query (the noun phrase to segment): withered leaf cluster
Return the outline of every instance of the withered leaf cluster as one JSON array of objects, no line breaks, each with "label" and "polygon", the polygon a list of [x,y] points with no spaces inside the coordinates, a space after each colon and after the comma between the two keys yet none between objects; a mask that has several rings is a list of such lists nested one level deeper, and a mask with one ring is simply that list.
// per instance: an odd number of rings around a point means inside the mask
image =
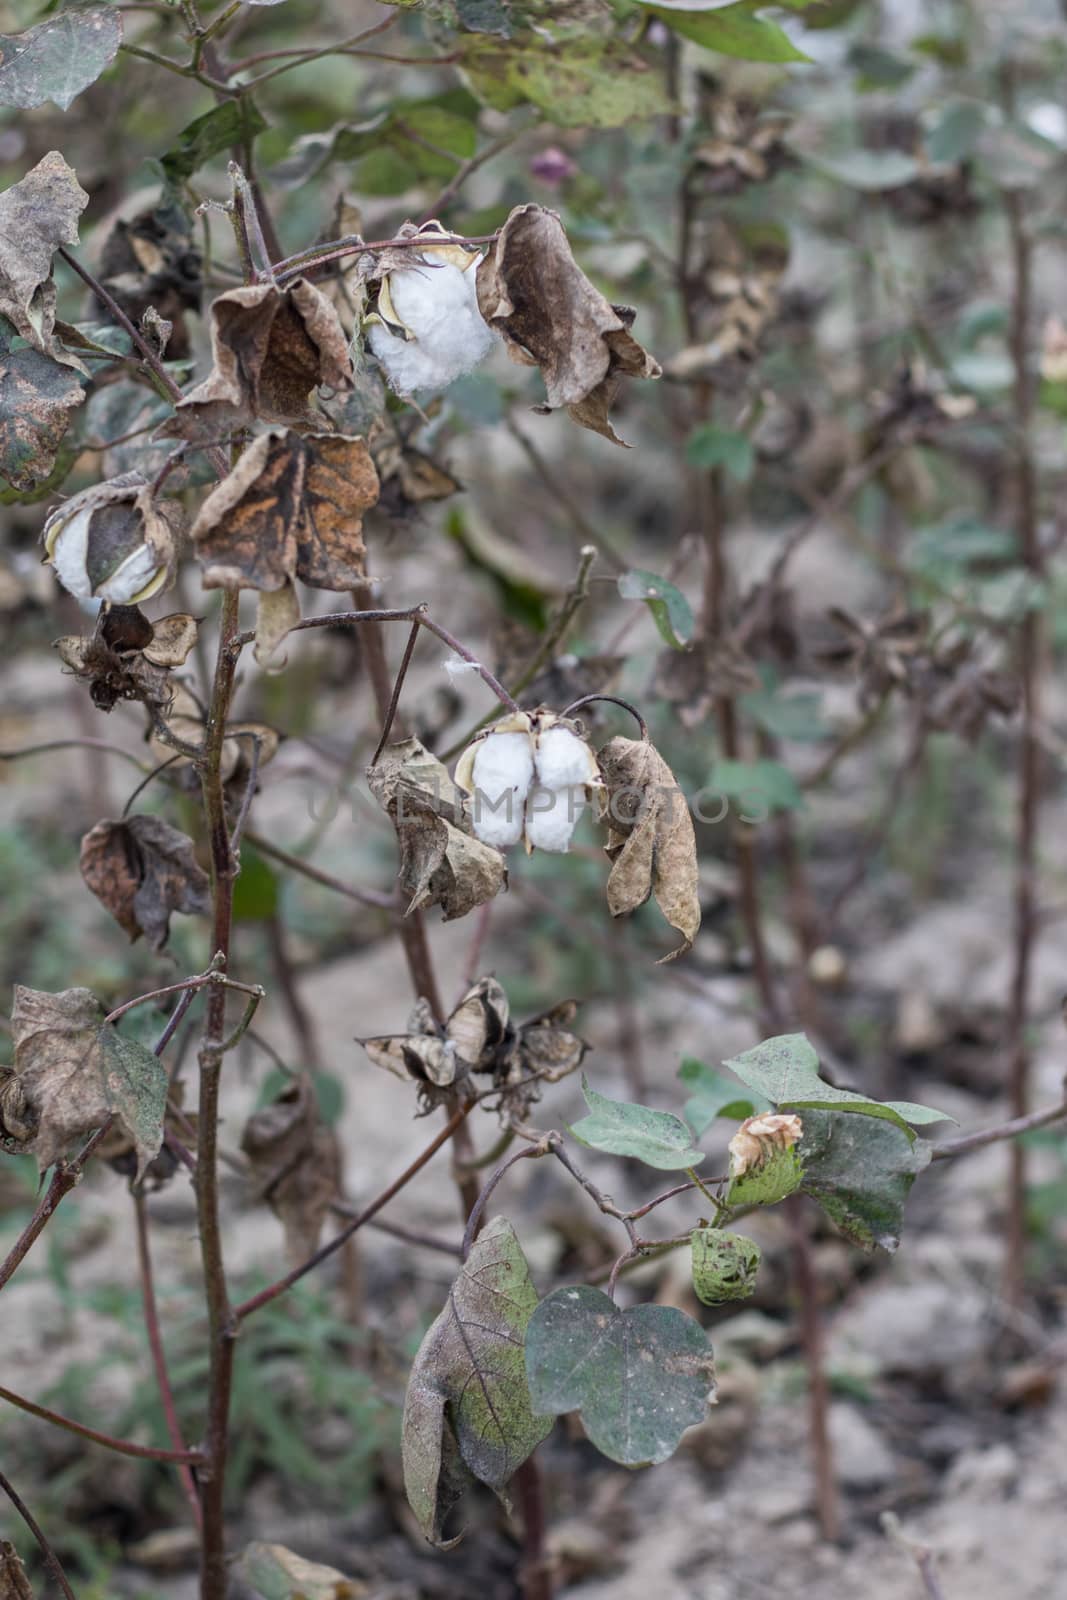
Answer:
[{"label": "withered leaf cluster", "polygon": [[86,680],[95,706],[109,712],[119,699],[138,700],[153,708],[169,707],[175,693],[170,670],[183,664],[195,643],[198,621],[187,613],[174,613],[152,624],[136,606],[113,606],[99,610],[93,634],[86,636],[66,636],[54,642],[62,661],[75,675]]},{"label": "withered leaf cluster", "polygon": [[[512,1022],[507,994],[494,977],[483,977],[467,992],[442,1026],[437,1023],[428,1002],[421,998],[412,1012],[406,1034],[374,1037],[361,1041],[372,1062],[419,1086],[421,1102],[431,1106],[462,1085],[468,1090],[490,1088],[499,1092],[489,1099],[512,1120],[520,1120],[540,1095],[542,1084],[558,1081],[578,1068],[588,1047],[570,1028],[577,1011],[576,1001],[568,1000],[522,1024]],[[488,1084],[475,1086],[470,1082],[470,1074],[486,1075]]]},{"label": "withered leaf cluster", "polygon": [[576,263],[558,214],[532,203],[515,208],[477,269],[477,300],[484,320],[504,337],[510,356],[519,363],[539,366],[545,383],[548,411],[564,407],[573,420],[618,444],[623,444],[608,417],[623,376],[657,378],[661,367],[629,333],[635,314],[632,308],[609,303]]},{"label": "withered leaf cluster", "polygon": [[171,912],[206,915],[211,909],[210,877],[196,860],[193,840],[155,815],[137,815],[119,819],[102,819],[81,839],[80,869],[85,883],[134,942],[142,933],[153,950],[161,950],[168,939]]},{"label": "withered leaf cluster", "polygon": [[298,1264],[316,1249],[329,1209],[340,1193],[342,1162],[336,1134],[321,1119],[312,1079],[306,1074],[284,1089],[272,1102],[253,1114],[244,1128],[241,1144],[261,1193],[283,1226],[287,1256],[291,1265]]},{"label": "withered leaf cluster", "polygon": [[698,278],[701,304],[700,338],[665,362],[665,375],[676,382],[703,382],[713,377],[730,390],[743,385],[780,310],[780,281],[787,264],[787,251],[772,241],[751,249],[740,233],[718,219],[708,231]]},{"label": "withered leaf cluster", "polygon": [[[144,209],[128,220],[120,217],[106,239],[101,254],[99,275],[102,285],[135,325],[150,312],[170,330],[165,349],[170,360],[182,360],[191,353],[185,314],[200,308],[202,258],[190,231],[189,220],[179,206],[158,206]],[[110,319],[109,307],[97,300],[97,311],[102,318]]]},{"label": "withered leaf cluster", "polygon": [[258,658],[266,659],[300,618],[294,578],[319,589],[346,590],[358,583],[365,573],[365,547],[362,536],[363,514],[378,501],[379,477],[365,440],[337,434],[272,430],[254,439],[231,472],[205,499],[193,524],[192,536],[204,568],[204,587],[254,588],[270,599],[261,599],[256,645]]},{"label": "withered leaf cluster", "polygon": [[507,884],[507,873],[503,854],[474,837],[463,794],[454,784],[446,768],[413,737],[388,746],[377,763],[368,770],[368,781],[375,797],[394,823],[400,851],[399,880],[407,901],[406,914],[429,905],[441,905],[445,921],[460,917],[492,898]]},{"label": "withered leaf cluster", "polygon": [[705,170],[707,191],[716,195],[738,194],[751,184],[767,181],[792,159],[783,139],[790,122],[788,115],[778,112],[764,112],[753,102],[720,94],[713,97],[709,109],[710,131],[694,148],[694,161]]},{"label": "withered leaf cluster", "polygon": [[701,922],[695,833],[686,799],[665,760],[648,740],[612,739],[597,755],[606,790],[601,812],[610,826],[606,851],[613,864],[607,886],[608,907],[613,918],[630,914],[653,894],[666,921],[682,935],[684,943],[661,960],[670,961],[690,950]]},{"label": "withered leaf cluster", "polygon": [[377,369],[367,363],[355,371],[352,389],[329,404],[328,411],[340,433],[364,435],[380,481],[379,509],[391,518],[405,518],[422,505],[447,498],[460,491],[461,485],[441,463],[414,445],[414,439],[426,423],[425,415],[411,407],[405,414],[389,410],[388,391]]},{"label": "withered leaf cluster", "polygon": [[249,285],[224,292],[211,303],[212,369],[207,378],[184,398],[159,430],[160,436],[181,438],[197,445],[212,442],[259,419],[296,426],[314,424],[310,403],[315,388],[347,389],[353,378],[346,336],[332,304],[319,290],[301,278],[283,290],[272,284]]},{"label": "withered leaf cluster", "polygon": [[153,1052],[104,1023],[104,1009],[91,990],[76,987],[55,994],[15,985],[13,1012],[14,1067],[0,1069],[0,1145],[9,1150],[33,1152],[42,1172],[113,1116],[127,1132],[135,1150],[138,1178],[161,1148],[167,1092],[167,1073]]},{"label": "withered leaf cluster", "polygon": [[762,687],[759,673],[751,654],[728,634],[724,633],[714,638],[700,638],[684,651],[667,649],[658,656],[654,681],[655,692],[676,708],[680,722],[688,729],[696,728],[710,715],[717,700],[755,691]]}]

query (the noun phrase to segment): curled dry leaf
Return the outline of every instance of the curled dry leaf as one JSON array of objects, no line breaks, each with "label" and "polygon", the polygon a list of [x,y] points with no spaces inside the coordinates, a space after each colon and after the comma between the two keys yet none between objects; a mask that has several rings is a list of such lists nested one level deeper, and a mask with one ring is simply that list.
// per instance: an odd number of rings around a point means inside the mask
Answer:
[{"label": "curled dry leaf", "polygon": [[73,410],[82,404],[86,395],[76,372],[31,347],[12,348],[17,332],[13,324],[0,315],[0,480],[5,480],[20,493],[29,492],[50,478]]},{"label": "curled dry leaf", "polygon": [[409,1381],[403,1417],[402,1450],[406,1493],[424,1534],[432,1543],[448,1547],[444,1525],[471,1474],[504,1498],[510,1479],[552,1427],[554,1418],[532,1414],[525,1367],[523,1339],[538,1297],[512,1224],[500,1216],[487,1223],[450,1290],[447,1303],[427,1333],[416,1356]]},{"label": "curled dry leaf", "polygon": [[87,887],[99,899],[133,941],[143,933],[152,949],[161,950],[168,939],[171,912],[206,915],[211,911],[210,879],[195,857],[195,846],[190,838],[158,817],[142,814],[118,820],[102,819],[81,839],[80,868]]},{"label": "curled dry leaf", "polygon": [[0,1540],[0,1600],[35,1600],[21,1560],[14,1546],[6,1540]]},{"label": "curled dry leaf", "polygon": [[78,244],[78,219],[90,198],[79,185],[74,172],[60,153],[53,151],[45,155],[23,179],[0,194],[0,314],[8,319],[34,349],[84,373],[86,369],[77,359],[57,346],[54,339],[56,292],[51,276],[53,252],[62,244]]},{"label": "curled dry leaf", "polygon": [[377,763],[368,772],[368,781],[375,797],[394,823],[400,848],[399,880],[408,901],[406,913],[434,904],[441,905],[445,920],[457,918],[494,897],[507,883],[506,865],[501,853],[473,837],[462,794],[443,765],[414,738],[388,746]]},{"label": "curled dry leaf", "polygon": [[168,669],[183,664],[195,642],[198,620],[185,613],[175,613],[151,624],[137,606],[116,605],[100,609],[92,636],[67,636],[54,642],[65,666],[88,682],[93,703],[101,710],[110,711],[119,699],[139,700],[157,711],[170,706],[176,691]]},{"label": "curled dry leaf", "polygon": [[610,409],[623,376],[657,378],[661,368],[628,331],[636,315],[630,307],[611,305],[576,264],[558,214],[532,203],[515,208],[477,270],[478,301],[485,321],[503,335],[513,360],[540,366],[547,393],[547,410],[565,407],[573,420],[618,444],[623,444],[608,419]]},{"label": "curled dry leaf", "polygon": [[[137,1170],[137,1153],[134,1141],[126,1127],[116,1121],[96,1149],[99,1158],[109,1164],[113,1171],[128,1179],[134,1178]],[[164,1117],[164,1134],[171,1134],[183,1144],[195,1148],[198,1119],[196,1111],[184,1109],[184,1083],[178,1080],[169,1084]],[[164,1187],[179,1169],[180,1158],[165,1142],[155,1156],[146,1164],[143,1179],[157,1189]]]},{"label": "curled dry leaf", "polygon": [[379,480],[365,440],[341,435],[271,431],[254,440],[230,474],[206,497],[192,528],[207,587],[245,587],[262,591],[256,641],[257,659],[266,660],[300,616],[293,578],[318,588],[338,591],[352,588],[365,574],[362,516],[378,500]]},{"label": "curled dry leaf", "polygon": [[341,1158],[335,1133],[321,1121],[314,1086],[306,1075],[282,1091],[271,1104],[254,1113],[244,1128],[241,1145],[251,1164],[253,1177],[284,1229],[287,1256],[291,1265],[300,1263],[316,1249],[330,1206],[338,1195],[341,1178]]},{"label": "curled dry leaf", "polygon": [[208,377],[185,397],[158,431],[160,437],[178,437],[193,443],[206,443],[258,419],[304,425],[314,419],[309,407],[312,391],[321,385],[346,390],[353,380],[346,336],[333,306],[319,290],[301,278],[284,290],[270,284],[245,286],[228,291],[214,299],[211,310],[213,368]]},{"label": "curled dry leaf", "polygon": [[130,473],[93,486],[65,501],[50,514],[44,525],[45,559],[51,563],[64,586],[80,600],[96,599],[128,606],[151,597],[172,581],[176,562],[176,545],[185,521],[179,501],[157,501],[141,474]]},{"label": "curled dry leaf", "polygon": [[[54,994],[15,985],[12,1021],[15,1091],[9,1078],[4,1091],[4,1117],[0,1134],[6,1146],[32,1150],[42,1172],[113,1115],[127,1130],[135,1148],[138,1178],[161,1148],[168,1079],[160,1061],[150,1050],[104,1025],[104,1010],[90,990],[77,987]],[[9,1120],[9,1107],[17,1101],[15,1121]]]},{"label": "curled dry leaf", "polygon": [[667,922],[683,935],[684,944],[661,960],[672,960],[690,950],[700,924],[697,851],[694,829],[686,800],[665,760],[650,742],[616,738],[608,742],[597,756],[607,791],[602,813],[610,825],[607,852],[613,863],[607,886],[608,907],[612,917],[629,915],[653,894]]},{"label": "curled dry leaf", "polygon": [[[202,257],[190,231],[190,221],[180,206],[161,204],[116,221],[102,248],[99,275],[103,287],[135,325],[148,313],[172,325],[166,348],[170,360],[183,360],[190,355],[190,342],[184,314],[200,309]],[[101,301],[95,303],[101,319],[111,320],[109,308]]]}]

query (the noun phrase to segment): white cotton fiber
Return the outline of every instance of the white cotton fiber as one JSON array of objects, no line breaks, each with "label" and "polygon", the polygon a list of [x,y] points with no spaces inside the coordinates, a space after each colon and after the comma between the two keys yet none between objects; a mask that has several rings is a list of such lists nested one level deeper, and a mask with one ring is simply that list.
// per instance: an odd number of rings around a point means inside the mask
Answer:
[{"label": "white cotton fiber", "polygon": [[480,742],[475,753],[471,775],[473,791],[470,806],[475,835],[484,842],[502,849],[518,843],[523,833],[524,804],[533,776],[533,758],[529,736],[524,732],[491,733]]},{"label": "white cotton fiber", "polygon": [[539,737],[536,754],[536,771],[539,782],[550,788],[581,785],[593,783],[598,775],[595,760],[589,745],[563,726],[547,728]]},{"label": "white cotton fiber", "polygon": [[[127,604],[140,599],[146,599],[163,580],[166,574],[165,563],[161,564],[156,555],[146,544],[134,550],[96,591],[100,598],[118,604]],[[159,583],[153,586],[153,578],[158,578]]]},{"label": "white cotton fiber", "polygon": [[51,550],[51,560],[60,581],[70,593],[80,599],[90,599],[93,593],[87,571],[87,552],[89,528],[92,512],[87,506],[77,513],[64,524],[57,536]]},{"label": "white cotton fiber", "polygon": [[526,815],[526,838],[529,846],[555,853],[567,853],[576,823],[585,805],[584,789],[580,786],[549,789],[535,784],[528,797]]},{"label": "white cotton fiber", "polygon": [[369,347],[381,363],[395,392],[405,396],[417,391],[440,390],[473,369],[489,354],[495,335],[482,318],[477,303],[475,265],[464,269],[429,255],[409,269],[393,269],[388,278],[389,291],[396,317],[416,336],[410,342],[392,334],[383,324],[371,324],[367,336]]}]

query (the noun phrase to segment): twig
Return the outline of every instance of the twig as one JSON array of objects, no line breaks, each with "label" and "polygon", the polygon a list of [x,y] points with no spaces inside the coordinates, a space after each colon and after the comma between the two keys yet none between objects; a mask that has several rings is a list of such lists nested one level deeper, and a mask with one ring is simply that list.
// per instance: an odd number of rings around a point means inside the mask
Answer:
[{"label": "twig", "polygon": [[399,13],[393,13],[377,24],[335,44],[315,48],[309,52],[306,47],[293,47],[262,52],[248,56],[230,66],[229,70],[231,78],[265,61],[286,58],[301,57],[295,64],[300,65],[324,55],[341,51],[360,44],[366,40],[391,28],[399,19]]},{"label": "twig", "polygon": [[594,545],[586,544],[579,550],[579,563],[574,582],[565,596],[557,615],[550,625],[540,646],[511,689],[512,695],[517,697],[537,676],[545,665],[552,660],[558,647],[568,631],[574,618],[588,597],[590,575],[597,553]]},{"label": "twig", "polygon": [[539,1159],[553,1152],[554,1141],[559,1141],[560,1135],[550,1131],[535,1143],[524,1147],[501,1162],[487,1180],[469,1214],[460,1254],[463,1261],[467,1260],[480,1228],[487,1204],[496,1187],[511,1168],[523,1159]]},{"label": "twig", "polygon": [[31,1218],[0,1266],[0,1291],[4,1287],[29,1251],[64,1197],[79,1182],[85,1164],[109,1131],[114,1119],[109,1117],[105,1122],[89,1139],[76,1158],[70,1163],[57,1163],[48,1189],[38,1204]]},{"label": "twig", "polygon": [[120,1440],[84,1425],[48,1408],[39,1405],[4,1387],[0,1387],[0,1399],[32,1415],[118,1453],[137,1458],[192,1465],[200,1465],[205,1459],[200,1451],[170,1451],[135,1444],[130,1441]]},{"label": "twig", "polygon": [[420,622],[416,619],[412,626],[386,711],[379,739],[369,765],[375,766],[386,744],[395,719],[402,689],[410,664],[419,633]]},{"label": "twig", "polygon": [[[154,1287],[146,1202],[143,1189],[133,1190],[145,1326],[162,1407],[172,1447],[184,1454],[186,1449],[169,1376]],[[191,1469],[184,1461],[179,1466],[179,1476],[192,1513],[195,1526],[200,1530],[202,1523],[200,1501]]]},{"label": "twig", "polygon": [[952,1159],[1001,1141],[1015,1139],[1020,1135],[1067,1118],[1067,1099],[1059,1104],[959,1138],[940,1142],[932,1147],[932,1160]]},{"label": "twig", "polygon": [[393,912],[397,911],[396,897],[392,893],[371,889],[361,889],[348,884],[308,862],[282,849],[251,830],[247,830],[245,837],[261,854],[329,889],[361,904]]},{"label": "twig", "polygon": [[107,741],[87,737],[55,740],[12,750],[0,750],[0,760],[14,760],[73,747],[81,747],[104,751],[118,755],[135,765],[140,771],[144,772],[144,765],[138,757],[121,747]]},{"label": "twig", "polygon": [[471,175],[515,142],[519,135],[519,131],[511,130],[502,134],[460,165],[452,178],[419,218],[420,223],[437,218],[447,207]]},{"label": "twig", "polygon": [[629,702],[617,696],[605,694],[588,694],[570,703],[559,715],[569,716],[586,705],[595,702],[612,703],[628,711],[637,722],[642,739],[647,741],[649,736],[647,724],[638,709]]},{"label": "twig", "polygon": [[559,477],[540,450],[510,416],[505,421],[506,427],[525,454],[543,486],[566,514],[582,544],[592,544],[616,572],[621,573],[627,571],[627,562],[587,517],[581,506],[560,481]]},{"label": "twig", "polygon": [[31,1532],[40,1549],[48,1567],[67,1600],[77,1600],[59,1559],[36,1520],[5,1475],[0,1470],[0,1488],[6,1495]]},{"label": "twig", "polygon": [[936,1571],[934,1551],[906,1537],[901,1530],[899,1519],[894,1512],[882,1512],[880,1520],[884,1531],[891,1540],[903,1549],[914,1559],[927,1596],[927,1600],[947,1600]]},{"label": "twig", "polygon": [[829,1389],[823,1357],[823,1341],[816,1280],[805,1204],[802,1196],[794,1195],[784,1203],[792,1235],[792,1259],[800,1321],[801,1341],[807,1371],[810,1442],[814,1472],[817,1514],[821,1533],[828,1542],[837,1542],[840,1530],[840,1509],[828,1423]]}]

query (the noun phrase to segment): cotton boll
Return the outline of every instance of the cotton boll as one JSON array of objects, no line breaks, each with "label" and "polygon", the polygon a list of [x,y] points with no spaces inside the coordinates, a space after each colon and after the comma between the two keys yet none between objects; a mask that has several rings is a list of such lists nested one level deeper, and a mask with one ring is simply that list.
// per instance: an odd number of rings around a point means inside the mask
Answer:
[{"label": "cotton boll", "polygon": [[117,604],[132,604],[147,599],[161,587],[167,576],[166,568],[160,565],[154,552],[146,544],[130,554],[116,571],[97,591],[101,599]]},{"label": "cotton boll", "polygon": [[594,755],[588,744],[564,726],[554,726],[545,730],[539,737],[536,752],[536,771],[539,782],[550,789],[591,784],[597,780],[598,772]]},{"label": "cotton boll", "polygon": [[567,853],[577,821],[586,805],[584,787],[580,785],[549,788],[536,784],[530,791],[527,802],[525,835],[528,846],[555,853]]},{"label": "cotton boll", "polygon": [[435,261],[430,254],[407,270],[396,269],[388,275],[388,288],[394,314],[415,337],[406,341],[381,324],[370,324],[367,343],[384,368],[394,391],[405,396],[417,390],[439,390],[473,369],[489,354],[495,335],[482,318],[477,303],[475,266],[463,269],[451,263]]},{"label": "cotton boll", "polygon": [[524,805],[533,776],[533,758],[529,736],[524,732],[490,733],[479,743],[475,752],[471,776],[472,795],[471,810],[475,835],[484,842],[502,849],[517,844],[523,833]]},{"label": "cotton boll", "polygon": [[92,587],[87,570],[88,537],[92,511],[91,507],[86,507],[60,526],[53,540],[48,540],[47,553],[63,586],[78,599],[89,599],[92,595]]}]

